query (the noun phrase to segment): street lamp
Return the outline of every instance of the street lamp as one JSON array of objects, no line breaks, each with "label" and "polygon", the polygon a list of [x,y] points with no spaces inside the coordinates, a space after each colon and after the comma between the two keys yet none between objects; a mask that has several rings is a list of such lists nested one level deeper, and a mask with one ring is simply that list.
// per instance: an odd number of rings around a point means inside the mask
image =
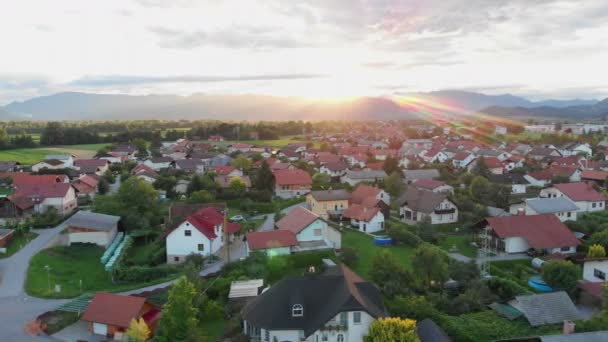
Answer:
[{"label": "street lamp", "polygon": [[44,268],[47,272],[47,276],[48,286],[49,291],[51,291],[50,275],[50,271],[53,269],[48,265],[45,265]]}]

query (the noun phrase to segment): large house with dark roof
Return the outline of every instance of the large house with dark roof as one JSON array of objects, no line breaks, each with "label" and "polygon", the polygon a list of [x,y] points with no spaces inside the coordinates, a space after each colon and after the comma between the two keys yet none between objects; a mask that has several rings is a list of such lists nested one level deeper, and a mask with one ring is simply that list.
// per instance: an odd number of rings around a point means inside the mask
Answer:
[{"label": "large house with dark roof", "polygon": [[430,218],[432,224],[438,224],[453,223],[458,221],[458,207],[448,197],[448,193],[439,192],[435,192],[414,186],[410,186],[402,196],[398,199],[400,219],[409,224],[414,224],[426,217]]},{"label": "large house with dark roof", "polygon": [[175,264],[183,262],[188,255],[193,254],[199,254],[205,256],[217,253],[224,244],[224,223],[225,219],[220,210],[214,207],[208,207],[199,210],[185,218],[185,220],[169,233],[166,238],[166,251],[168,264]]},{"label": "large house with dark roof", "polygon": [[555,184],[551,187],[541,190],[540,197],[550,198],[565,197],[569,199],[577,205],[579,209],[578,212],[591,212],[605,210],[605,205],[606,197],[601,193],[594,189],[592,185],[590,184],[580,182],[578,183],[569,183]]},{"label": "large house with dark roof", "polygon": [[384,305],[380,291],[375,285],[364,280],[344,265],[329,267],[322,275],[311,274],[300,277],[292,277],[284,279],[272,286],[244,307],[242,313],[244,332],[253,341],[305,341],[309,342],[326,341],[363,341],[368,332],[369,327],[375,319],[387,316],[387,311]]}]

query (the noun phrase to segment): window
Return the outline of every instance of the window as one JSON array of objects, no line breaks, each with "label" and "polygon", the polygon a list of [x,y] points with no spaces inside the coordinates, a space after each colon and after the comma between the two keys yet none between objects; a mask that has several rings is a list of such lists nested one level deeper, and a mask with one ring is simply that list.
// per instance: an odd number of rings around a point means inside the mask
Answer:
[{"label": "window", "polygon": [[265,330],[264,342],[265,341],[269,341],[270,339],[270,335],[268,330]]},{"label": "window", "polygon": [[592,203],[592,208],[596,208],[596,203]]},{"label": "window", "polygon": [[347,324],[348,318],[348,314],[346,312],[342,312],[339,317],[340,323],[341,325],[346,326]]},{"label": "window", "polygon": [[603,204],[603,202],[599,202],[599,207],[603,207],[604,202]]},{"label": "window", "polygon": [[594,269],[594,276],[597,278],[604,280],[606,280],[606,276],[605,272],[601,271],[597,269]]},{"label": "window", "polygon": [[356,324],[361,324],[361,312],[353,312],[353,323]]},{"label": "window", "polygon": [[174,257],[174,261],[177,262],[179,262],[180,258],[178,257]]},{"label": "window", "polygon": [[337,342],[344,342],[344,335],[342,334],[338,334],[337,337]]},{"label": "window", "polygon": [[568,218],[570,218],[572,214],[571,212],[568,212],[567,215]]},{"label": "window", "polygon": [[320,229],[314,229],[314,236],[321,236],[322,234],[322,230]]},{"label": "window", "polygon": [[303,306],[299,304],[294,304],[292,308],[292,316],[295,317],[302,317],[303,315]]},{"label": "window", "polygon": [[204,251],[204,244],[198,244],[198,251]]},{"label": "window", "polygon": [[185,230],[184,233],[185,236],[191,236],[191,232],[192,234],[191,230]]},{"label": "window", "polygon": [[324,333],[323,331],[321,341],[328,341],[328,335],[325,331]]}]

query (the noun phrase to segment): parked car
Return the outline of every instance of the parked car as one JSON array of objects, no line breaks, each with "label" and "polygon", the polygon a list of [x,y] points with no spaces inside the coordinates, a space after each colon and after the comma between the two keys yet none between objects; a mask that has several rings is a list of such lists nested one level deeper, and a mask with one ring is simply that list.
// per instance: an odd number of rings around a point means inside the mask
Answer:
[{"label": "parked car", "polygon": [[230,218],[230,221],[234,222],[238,222],[243,221],[246,219],[241,215],[235,215]]}]

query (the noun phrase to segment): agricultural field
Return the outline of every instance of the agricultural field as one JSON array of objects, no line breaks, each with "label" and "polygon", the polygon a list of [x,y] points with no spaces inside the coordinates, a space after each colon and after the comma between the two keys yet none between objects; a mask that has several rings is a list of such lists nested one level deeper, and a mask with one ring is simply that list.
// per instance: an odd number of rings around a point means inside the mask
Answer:
[{"label": "agricultural field", "polygon": [[[219,142],[211,142],[214,144],[221,147],[226,146],[237,143],[248,144],[256,146],[266,146],[270,147],[277,148],[283,147],[293,143],[303,143],[307,142],[303,137],[299,136],[284,136],[279,139],[273,140],[240,140],[238,141],[234,140],[230,140]],[[315,143],[315,147],[318,147],[319,143]],[[207,142],[206,140],[201,142]]]},{"label": "agricultural field", "polygon": [[16,161],[26,165],[31,165],[41,161],[49,154],[72,154],[79,158],[92,158],[98,149],[108,145],[109,144],[85,144],[83,145],[59,146],[53,147],[33,148],[6,150],[0,151],[0,160],[5,161]]}]

